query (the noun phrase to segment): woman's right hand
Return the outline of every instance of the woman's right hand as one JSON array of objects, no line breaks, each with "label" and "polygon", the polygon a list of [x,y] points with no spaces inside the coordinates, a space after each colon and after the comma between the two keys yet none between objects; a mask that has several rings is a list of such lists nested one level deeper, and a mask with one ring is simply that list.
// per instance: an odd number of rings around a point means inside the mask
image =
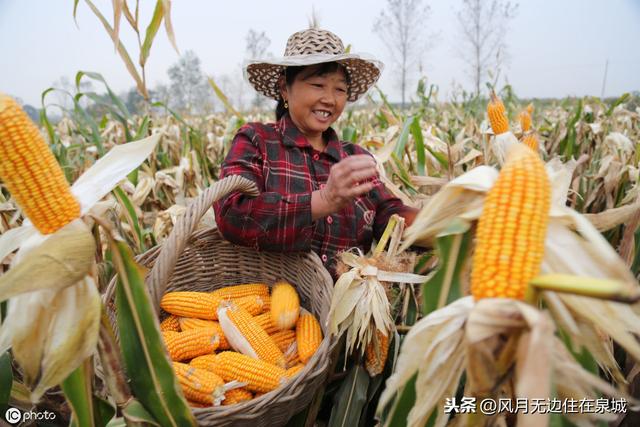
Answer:
[{"label": "woman's right hand", "polygon": [[[346,157],[331,167],[328,179],[323,189],[314,192],[312,196],[312,214],[314,219],[340,211],[355,198],[372,190],[375,186],[371,179],[377,176],[376,163],[372,157],[363,153],[362,155],[355,155]],[[313,203],[313,198],[316,198],[316,203]]]}]

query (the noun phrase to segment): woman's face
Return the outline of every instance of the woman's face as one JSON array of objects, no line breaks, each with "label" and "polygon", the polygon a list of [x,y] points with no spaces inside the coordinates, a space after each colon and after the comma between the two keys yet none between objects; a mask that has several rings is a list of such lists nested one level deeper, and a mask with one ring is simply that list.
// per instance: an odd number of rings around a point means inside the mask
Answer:
[{"label": "woman's face", "polygon": [[311,140],[316,140],[336,121],[343,111],[347,100],[348,88],[346,77],[341,67],[336,71],[320,75],[313,75],[318,66],[311,66],[297,74],[292,84],[287,86],[281,81],[282,98],[288,102],[288,110],[293,121],[300,131]]}]

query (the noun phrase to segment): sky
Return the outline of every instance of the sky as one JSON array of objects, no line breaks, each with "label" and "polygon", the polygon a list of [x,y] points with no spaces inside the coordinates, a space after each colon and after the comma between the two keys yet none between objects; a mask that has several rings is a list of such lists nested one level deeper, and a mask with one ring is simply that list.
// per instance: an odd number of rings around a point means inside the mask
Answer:
[{"label": "sky", "polygon": [[[518,12],[505,36],[511,59],[503,75],[520,97],[553,97],[601,95],[608,60],[604,96],[618,96],[625,92],[640,90],[640,0],[520,0]],[[320,26],[335,33],[356,52],[365,52],[382,60],[387,65],[378,85],[395,100],[400,99],[387,48],[373,30],[374,21],[387,4],[386,0],[237,0],[233,1],[173,0],[172,5],[172,20],[178,46],[181,52],[192,49],[201,59],[203,71],[212,76],[239,75],[245,54],[245,38],[249,30],[265,31],[271,42],[268,51],[276,56],[282,56],[288,35],[306,28],[313,8],[320,19]],[[63,76],[72,80],[78,70],[100,72],[117,93],[134,85],[104,28],[83,0],[78,3],[77,26],[72,17],[73,0],[0,0],[0,91],[19,97],[26,103],[40,106],[40,94]],[[440,86],[440,100],[450,94],[454,85],[472,91],[472,84],[456,51],[460,42],[456,16],[461,0],[422,0],[431,6],[431,15],[424,23],[424,31],[438,34],[431,48],[423,53],[422,64],[429,82]],[[148,87],[168,81],[167,69],[179,59],[162,26],[153,45],[146,68]],[[138,54],[136,38],[123,17],[121,25],[121,40],[135,59]],[[155,0],[141,0],[141,17],[145,27],[151,17]],[[110,0],[93,0],[107,18],[113,20]]]}]

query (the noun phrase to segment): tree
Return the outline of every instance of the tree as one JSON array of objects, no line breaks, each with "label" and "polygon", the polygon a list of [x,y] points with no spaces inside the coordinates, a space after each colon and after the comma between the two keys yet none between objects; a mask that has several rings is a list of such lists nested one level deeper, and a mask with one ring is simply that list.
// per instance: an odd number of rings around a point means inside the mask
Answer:
[{"label": "tree", "polygon": [[467,65],[467,71],[472,79],[476,95],[480,95],[480,88],[482,81],[488,77],[490,70],[497,79],[500,67],[508,60],[506,38],[509,22],[516,14],[518,5],[500,0],[462,0],[461,9],[457,12],[457,16],[461,37],[458,41],[458,53]]},{"label": "tree", "polygon": [[[271,42],[267,36],[265,31],[260,32],[250,29],[246,37],[246,59],[261,59],[269,56],[267,50]],[[252,104],[254,108],[261,108],[264,104],[267,98],[256,91]]]},{"label": "tree", "polygon": [[401,92],[402,106],[405,107],[405,100],[406,90],[412,75],[423,55],[429,48],[425,32],[426,23],[431,14],[430,6],[422,4],[422,0],[387,0],[386,10],[382,10],[374,25],[374,29],[389,51],[393,64],[399,71],[397,75],[399,85]]},{"label": "tree", "polygon": [[168,73],[170,81],[169,88],[169,106],[176,110],[192,114],[207,113],[211,111],[213,106],[213,101],[212,92],[202,71],[200,60],[194,51],[187,50],[176,63],[169,68]]}]

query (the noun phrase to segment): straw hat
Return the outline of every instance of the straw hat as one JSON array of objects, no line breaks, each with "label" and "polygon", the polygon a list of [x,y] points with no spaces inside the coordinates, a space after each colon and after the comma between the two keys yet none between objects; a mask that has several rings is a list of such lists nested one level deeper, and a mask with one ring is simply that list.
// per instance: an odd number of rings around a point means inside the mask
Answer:
[{"label": "straw hat", "polygon": [[369,89],[378,80],[384,65],[379,61],[365,57],[366,55],[346,53],[341,39],[329,31],[317,29],[308,29],[294,33],[289,37],[283,57],[269,60],[264,59],[247,61],[244,68],[245,78],[256,90],[267,97],[279,100],[281,96],[278,85],[279,77],[287,66],[303,66],[331,62],[337,62],[344,66],[349,76],[350,83],[348,101],[355,101]]}]

